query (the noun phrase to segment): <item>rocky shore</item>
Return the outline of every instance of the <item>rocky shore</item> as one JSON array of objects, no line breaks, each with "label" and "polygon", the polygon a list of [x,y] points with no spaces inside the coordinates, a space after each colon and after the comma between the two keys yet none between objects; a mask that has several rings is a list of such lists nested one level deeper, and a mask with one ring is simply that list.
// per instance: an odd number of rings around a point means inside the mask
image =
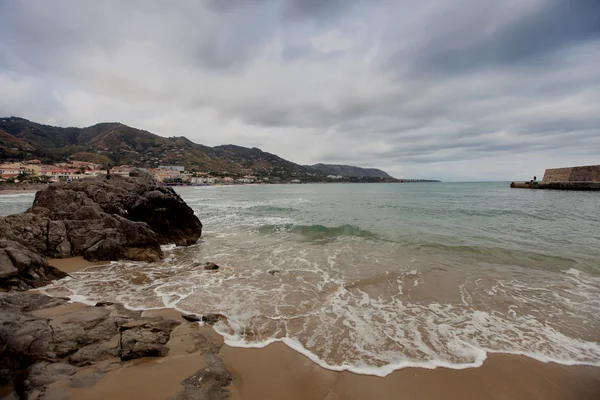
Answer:
[{"label": "rocky shore", "polygon": [[[217,399],[226,398],[225,388],[232,378],[217,355],[222,345],[209,340],[198,324],[180,319],[144,315],[139,311],[128,310],[118,304],[102,303],[91,306],[69,302],[65,299],[48,297],[37,293],[25,292],[15,293],[0,293],[0,343],[3,350],[0,365],[0,385],[4,385],[5,391],[12,391],[13,398],[42,399],[55,399],[66,398],[70,389],[90,387],[106,374],[131,364],[134,360],[146,357],[195,356],[201,366],[182,383],[183,388],[170,398],[177,399],[189,399],[196,398]],[[182,344],[177,350],[177,337]],[[170,352],[170,347],[174,347],[176,352]]]},{"label": "rocky shore", "polygon": [[82,256],[87,260],[94,261],[126,259],[152,262],[163,258],[160,245],[172,243],[181,246],[194,245],[202,234],[202,224],[193,211],[172,189],[160,186],[149,174],[139,172],[132,177],[115,176],[110,179],[102,178],[86,179],[75,182],[54,184],[37,193],[32,207],[23,214],[12,215],[0,218],[0,287],[4,290],[14,289],[21,290],[46,285],[49,280],[64,277],[60,272],[47,265],[43,257],[64,258]]},{"label": "rocky shore", "polygon": [[[38,293],[18,292],[50,284],[52,280],[68,277],[67,273],[48,264],[47,257],[64,258],[80,256],[90,261],[103,261],[124,259],[152,262],[163,258],[160,245],[173,243],[180,246],[194,245],[202,234],[202,224],[193,211],[172,189],[160,186],[149,174],[139,172],[130,177],[97,178],[51,185],[37,193],[32,207],[24,213],[0,218],[0,291],[10,293],[0,293],[0,386],[9,387],[18,398],[63,398],[65,391],[48,397],[49,387],[60,380],[70,387],[89,383],[112,368],[128,361],[145,357],[163,357],[169,354],[169,343],[174,330],[185,322],[161,317],[148,317],[117,304],[99,303],[94,307],[69,303],[67,299],[48,297]],[[215,352],[200,333],[190,335],[193,344],[189,352]],[[206,398],[223,398],[221,387],[228,384],[227,372],[223,369],[223,377],[215,379],[223,385],[205,390]],[[177,398],[195,397],[196,385],[190,384]],[[87,367],[87,375],[82,378],[78,372]]]}]

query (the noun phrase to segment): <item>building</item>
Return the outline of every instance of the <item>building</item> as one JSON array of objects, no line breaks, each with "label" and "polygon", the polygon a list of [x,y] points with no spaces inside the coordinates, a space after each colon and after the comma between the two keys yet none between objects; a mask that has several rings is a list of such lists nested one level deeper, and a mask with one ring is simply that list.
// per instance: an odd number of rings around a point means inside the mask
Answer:
[{"label": "building", "polygon": [[162,165],[158,167],[158,169],[163,170],[175,171],[179,172],[183,172],[185,171],[185,167],[184,166],[168,165]]}]

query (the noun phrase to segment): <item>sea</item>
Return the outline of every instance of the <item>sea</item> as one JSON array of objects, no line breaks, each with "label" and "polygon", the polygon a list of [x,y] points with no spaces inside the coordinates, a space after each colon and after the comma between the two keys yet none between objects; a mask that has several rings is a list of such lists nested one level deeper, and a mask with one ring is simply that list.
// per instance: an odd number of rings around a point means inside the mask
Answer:
[{"label": "sea", "polygon": [[[205,228],[198,244],[188,247],[164,246],[165,259],[151,264],[123,261],[89,268],[41,289],[43,293],[92,304],[98,301],[117,301],[134,310],[169,308],[196,314],[215,313],[224,316],[214,327],[230,346],[261,348],[279,340],[327,369],[383,376],[403,367],[443,367],[459,369],[480,366],[490,353],[519,354],[549,363],[600,365],[600,197],[599,193],[510,189],[508,182],[486,183],[323,184],[180,187],[175,189],[201,220]],[[25,211],[33,202],[33,194],[0,195],[0,215]],[[202,268],[207,261],[221,266],[215,272]]]}]

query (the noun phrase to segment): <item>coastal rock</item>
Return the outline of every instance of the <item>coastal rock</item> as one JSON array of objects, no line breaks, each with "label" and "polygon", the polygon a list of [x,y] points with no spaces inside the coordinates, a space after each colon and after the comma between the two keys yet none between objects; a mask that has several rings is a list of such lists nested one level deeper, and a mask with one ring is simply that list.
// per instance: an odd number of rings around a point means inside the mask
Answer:
[{"label": "coastal rock", "polygon": [[54,358],[52,339],[52,331],[46,320],[39,318],[23,314],[17,311],[2,309],[0,312],[0,345],[2,349],[2,357],[0,357],[0,385],[4,384],[13,380],[20,371],[38,360],[50,359]]},{"label": "coastal rock", "polygon": [[43,387],[59,380],[66,379],[75,374],[78,368],[69,364],[61,362],[53,363],[42,361],[31,366],[28,370],[28,389]]},{"label": "coastal rock", "polygon": [[27,248],[42,254],[46,254],[47,250],[48,228],[48,220],[42,216],[31,214],[21,214],[19,215],[11,215],[0,218],[0,239],[3,239],[17,242],[27,246]]},{"label": "coastal rock", "polygon": [[62,278],[67,276],[67,274],[47,264],[43,257],[19,243],[11,240],[0,240],[0,290],[26,290],[46,285],[53,280]]},{"label": "coastal rock", "polygon": [[37,193],[33,205],[25,214],[0,217],[0,239],[16,242],[28,248],[30,252],[16,251],[0,251],[0,287],[22,290],[46,284],[51,280],[65,275],[47,266],[40,256],[35,256],[33,251],[47,257],[60,258],[82,256],[90,261],[98,261],[128,259],[138,261],[153,262],[162,258],[161,244],[173,243],[182,246],[194,244],[201,236],[202,224],[188,205],[170,188],[162,187],[147,173],[139,172],[135,178],[116,176],[109,180],[105,178],[85,179],[75,182],[53,184]]},{"label": "coastal rock", "polygon": [[128,310],[118,304],[95,307],[90,306],[65,308],[52,317],[41,317],[29,313],[40,309],[59,306],[65,307],[65,299],[54,299],[37,293],[0,293],[0,346],[2,353],[0,360],[0,386],[17,379],[14,386],[25,392],[20,394],[22,398],[27,398],[27,392],[42,388],[56,381],[70,378],[80,367],[92,364],[104,359],[120,361],[149,356],[165,356],[169,352],[168,344],[172,330],[181,323],[160,317],[146,318],[141,317],[141,312]]},{"label": "coastal rock", "polygon": [[169,340],[171,332],[180,323],[170,320],[164,320],[161,318],[154,318],[152,321],[136,326],[121,333],[121,337],[120,346],[121,346],[120,357],[123,360],[127,360],[144,357],[149,357],[166,356],[168,352],[167,344]]},{"label": "coastal rock", "polygon": [[221,316],[217,314],[207,313],[209,314],[205,314],[202,318],[202,321],[210,325],[214,325],[216,323],[220,320]]},{"label": "coastal rock", "polygon": [[188,321],[191,322],[199,322],[203,320],[203,317],[195,314],[183,314],[182,317],[183,318]]},{"label": "coastal rock", "polygon": [[218,270],[220,266],[212,262],[207,262],[204,267],[204,269],[209,270]]},{"label": "coastal rock", "polygon": [[109,180],[101,177],[94,179],[86,179],[75,182],[53,185],[46,189],[37,193],[35,201],[29,212],[46,216],[53,220],[73,219],[78,220],[98,220],[103,213],[120,216],[130,221],[146,223],[156,234],[160,244],[174,243],[180,246],[195,244],[201,235],[202,225],[190,207],[170,188],[160,186],[149,173],[138,172],[135,177],[114,176]]},{"label": "coastal rock", "polygon": [[31,311],[54,307],[67,303],[68,299],[57,297],[48,297],[48,296],[33,292],[26,292],[13,295],[0,294],[0,309],[7,311],[29,312]]}]

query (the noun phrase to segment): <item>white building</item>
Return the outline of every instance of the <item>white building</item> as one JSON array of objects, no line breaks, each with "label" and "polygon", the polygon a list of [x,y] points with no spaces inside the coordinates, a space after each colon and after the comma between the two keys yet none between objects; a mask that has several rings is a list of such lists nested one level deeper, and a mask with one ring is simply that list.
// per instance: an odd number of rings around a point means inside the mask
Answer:
[{"label": "white building", "polygon": [[168,165],[162,165],[158,167],[158,169],[165,170],[181,172],[183,172],[185,171],[185,167],[184,166]]}]

